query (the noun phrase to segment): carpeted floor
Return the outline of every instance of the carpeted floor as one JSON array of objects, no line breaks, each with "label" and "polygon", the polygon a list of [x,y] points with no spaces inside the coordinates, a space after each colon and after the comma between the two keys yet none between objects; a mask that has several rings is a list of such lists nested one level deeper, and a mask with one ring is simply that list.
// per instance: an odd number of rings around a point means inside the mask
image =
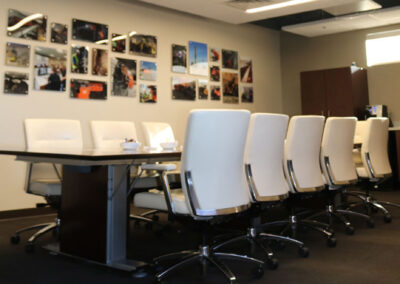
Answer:
[{"label": "carpeted floor", "polygon": [[[371,229],[366,226],[365,222],[354,218],[352,220],[356,230],[355,235],[351,236],[346,235],[343,228],[337,223],[336,237],[338,242],[336,248],[328,248],[324,239],[317,233],[310,231],[304,232],[299,235],[299,239],[303,239],[310,250],[310,256],[304,259],[298,256],[296,247],[289,246],[276,252],[280,264],[278,269],[274,271],[266,269],[263,278],[255,280],[251,275],[252,265],[240,262],[224,261],[237,276],[240,283],[375,283],[400,283],[400,209],[391,209],[393,217],[393,223],[385,224],[380,214],[375,216],[375,228]],[[52,220],[55,216],[42,216],[7,220],[0,220],[0,283],[100,283],[153,283],[153,277],[149,277],[140,279],[134,278],[128,273],[124,273],[87,263],[60,256],[50,254],[45,250],[39,248],[32,254],[26,254],[24,250],[24,242],[28,236],[23,236],[20,245],[11,245],[9,239],[14,231],[24,226]],[[173,231],[164,234],[160,237],[143,227],[139,229],[132,227],[128,253],[130,257],[147,261],[158,255],[183,249],[195,248],[197,240],[191,233],[187,232],[179,234]],[[168,277],[167,283],[227,283],[224,277],[213,267],[209,267],[206,276],[202,276],[200,265],[190,265]],[[375,193],[375,197],[400,203],[400,190]],[[230,249],[246,252],[247,246],[243,244]],[[44,244],[52,240],[51,234],[40,240],[39,245]]]}]

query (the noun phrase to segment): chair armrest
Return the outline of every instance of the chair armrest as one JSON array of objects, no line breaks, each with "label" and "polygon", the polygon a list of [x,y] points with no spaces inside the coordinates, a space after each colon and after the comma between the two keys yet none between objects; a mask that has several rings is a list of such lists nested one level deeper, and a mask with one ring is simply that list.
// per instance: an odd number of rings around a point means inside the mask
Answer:
[{"label": "chair armrest", "polygon": [[143,170],[147,170],[164,171],[171,171],[176,170],[176,165],[174,164],[142,164],[141,167]]}]

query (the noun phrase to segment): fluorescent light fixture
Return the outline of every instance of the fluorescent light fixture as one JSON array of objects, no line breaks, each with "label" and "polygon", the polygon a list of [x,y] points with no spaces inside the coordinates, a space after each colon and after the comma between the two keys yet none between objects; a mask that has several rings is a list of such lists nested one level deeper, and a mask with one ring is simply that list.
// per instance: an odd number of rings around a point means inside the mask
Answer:
[{"label": "fluorescent light fixture", "polygon": [[270,10],[277,9],[278,9],[291,6],[305,3],[315,1],[313,0],[292,0],[288,1],[280,3],[267,5],[261,7],[248,9],[247,8],[246,13],[256,13]]},{"label": "fluorescent light fixture", "polygon": [[125,35],[122,35],[112,38],[112,41],[116,41],[126,39],[127,36]]},{"label": "fluorescent light fixture", "polygon": [[366,47],[367,65],[370,66],[400,62],[400,52],[399,54],[400,46],[400,33],[397,29],[397,31],[390,32],[388,36],[381,37],[377,34],[371,35],[372,38],[366,40]]},{"label": "fluorescent light fixture", "polygon": [[18,29],[27,23],[36,19],[43,17],[43,14],[37,13],[35,14],[33,14],[22,19],[20,21],[14,25],[10,27],[7,27],[7,30],[11,32],[16,30]]},{"label": "fluorescent light fixture", "polygon": [[101,40],[94,42],[97,44],[107,44],[108,42],[108,40],[106,39],[102,40]]},{"label": "fluorescent light fixture", "polygon": [[138,32],[135,31],[133,31],[129,33],[129,37],[130,37],[136,34]]}]

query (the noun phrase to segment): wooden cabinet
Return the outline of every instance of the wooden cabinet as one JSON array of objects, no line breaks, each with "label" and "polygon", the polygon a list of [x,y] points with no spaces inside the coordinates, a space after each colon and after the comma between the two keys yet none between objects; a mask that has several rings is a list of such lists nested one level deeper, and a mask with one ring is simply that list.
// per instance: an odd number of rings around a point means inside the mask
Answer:
[{"label": "wooden cabinet", "polygon": [[364,120],[365,106],[369,104],[368,94],[367,71],[359,67],[353,66],[348,67],[321,70],[301,72],[301,88],[302,110],[302,114],[311,114],[329,116],[354,116]]}]

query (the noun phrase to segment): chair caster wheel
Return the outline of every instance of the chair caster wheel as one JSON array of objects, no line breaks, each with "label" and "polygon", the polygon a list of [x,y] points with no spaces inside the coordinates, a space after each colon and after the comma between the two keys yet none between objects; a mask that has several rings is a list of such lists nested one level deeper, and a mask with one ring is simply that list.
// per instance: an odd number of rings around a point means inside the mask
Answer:
[{"label": "chair caster wheel", "polygon": [[354,227],[350,226],[346,226],[345,231],[346,229],[346,234],[349,235],[354,235],[355,231]]},{"label": "chair caster wheel", "polygon": [[19,235],[15,235],[10,238],[10,242],[13,244],[18,244],[20,241],[20,237]]},{"label": "chair caster wheel", "polygon": [[34,244],[30,243],[28,243],[25,247],[25,252],[30,253],[32,253],[33,252],[35,248]]},{"label": "chair caster wheel", "polygon": [[298,252],[301,257],[306,258],[309,256],[309,249],[306,247],[299,247]]},{"label": "chair caster wheel", "polygon": [[146,223],[145,227],[147,230],[151,230],[153,226],[153,224],[151,223]]},{"label": "chair caster wheel", "polygon": [[385,215],[384,217],[384,221],[385,223],[389,223],[393,220],[392,219],[391,215]]},{"label": "chair caster wheel", "polygon": [[375,224],[374,226],[374,221],[372,219],[368,219],[370,220],[367,220],[367,226],[370,228],[374,228]]},{"label": "chair caster wheel", "polygon": [[332,237],[331,237],[327,239],[327,246],[331,248],[336,247],[337,243],[337,242],[336,238]]},{"label": "chair caster wheel", "polygon": [[[263,277],[264,273],[264,269],[261,264],[257,268],[252,271],[252,274],[254,278],[259,279]],[[236,283],[236,281],[233,282],[234,283]],[[231,282],[232,284],[232,280]]]},{"label": "chair caster wheel", "polygon": [[159,221],[159,216],[155,215],[153,215],[151,219],[156,222]]},{"label": "chair caster wheel", "polygon": [[270,270],[276,270],[278,268],[279,264],[279,263],[277,259],[272,257],[273,258],[269,258],[265,261],[267,265]]},{"label": "chair caster wheel", "polygon": [[141,225],[139,221],[135,221],[134,224],[134,228],[136,228],[137,229],[141,227]]}]

